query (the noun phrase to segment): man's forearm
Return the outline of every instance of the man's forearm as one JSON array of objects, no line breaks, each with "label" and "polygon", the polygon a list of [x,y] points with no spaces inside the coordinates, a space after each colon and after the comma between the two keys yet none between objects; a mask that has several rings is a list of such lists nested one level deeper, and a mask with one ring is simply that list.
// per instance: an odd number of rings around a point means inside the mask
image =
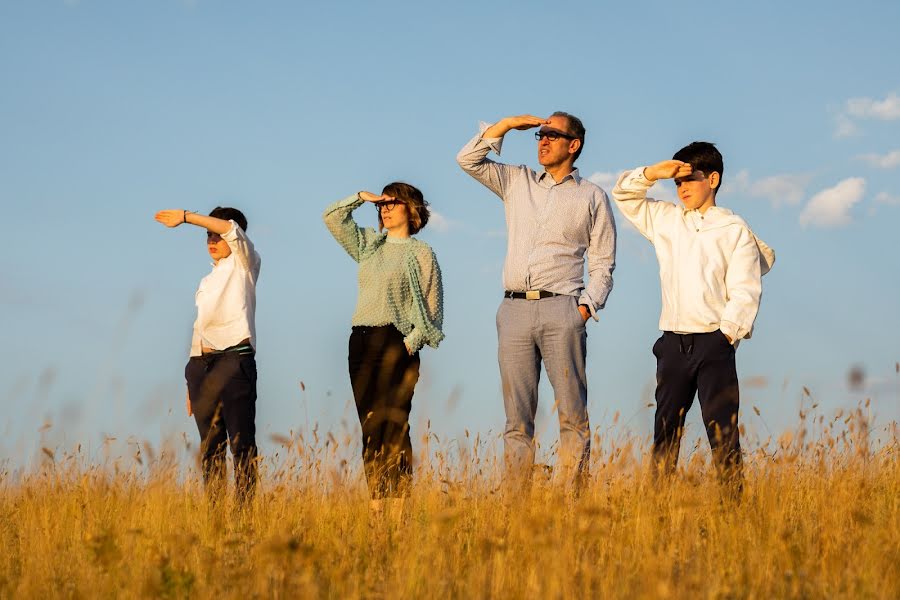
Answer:
[{"label": "man's forearm", "polygon": [[513,128],[510,125],[507,118],[504,118],[486,129],[481,135],[482,138],[501,138]]}]

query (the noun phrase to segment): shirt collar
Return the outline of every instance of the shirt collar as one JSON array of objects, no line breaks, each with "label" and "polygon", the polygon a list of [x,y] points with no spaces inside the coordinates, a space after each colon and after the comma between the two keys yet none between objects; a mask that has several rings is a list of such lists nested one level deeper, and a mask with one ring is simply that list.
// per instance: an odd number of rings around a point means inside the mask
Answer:
[{"label": "shirt collar", "polygon": [[385,234],[385,240],[387,243],[398,244],[406,244],[412,242],[412,236],[404,238],[393,237]]},{"label": "shirt collar", "polygon": [[[562,181],[555,183],[557,184],[561,184],[565,182],[571,178],[576,184],[580,184],[581,178],[577,167],[562,179]],[[549,174],[546,170],[542,170],[538,176],[538,181],[543,181],[546,175],[550,181],[555,181]]]},{"label": "shirt collar", "polygon": [[[706,215],[717,216],[729,216],[733,214],[731,210],[715,205],[714,205],[707,209]],[[682,210],[685,215],[692,212],[700,213],[697,209],[689,209],[682,205],[681,206]]]}]

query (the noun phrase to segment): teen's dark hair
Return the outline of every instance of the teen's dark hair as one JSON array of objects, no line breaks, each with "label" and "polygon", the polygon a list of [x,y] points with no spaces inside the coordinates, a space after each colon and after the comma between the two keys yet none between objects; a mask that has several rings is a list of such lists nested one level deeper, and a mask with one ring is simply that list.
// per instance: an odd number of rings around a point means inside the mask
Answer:
[{"label": "teen's dark hair", "polygon": [[704,175],[708,177],[712,172],[719,172],[719,185],[713,190],[716,194],[722,186],[724,171],[723,157],[714,144],[707,142],[695,141],[676,152],[672,159],[689,163],[694,171],[702,171]]},{"label": "teen's dark hair", "polygon": [[245,233],[247,230],[247,219],[241,211],[237,209],[229,207],[215,207],[209,214],[209,216],[225,220],[233,220]]},{"label": "teen's dark hair", "polygon": [[584,147],[586,130],[581,120],[577,117],[563,111],[556,111],[551,116],[563,117],[567,119],[568,123],[568,133],[569,133],[581,141],[579,148],[575,153],[573,162],[578,159]]},{"label": "teen's dark hair", "polygon": [[[417,188],[407,183],[401,182],[391,182],[383,188],[383,194],[393,197],[400,201],[404,202],[407,208],[409,216],[409,234],[415,234],[426,226],[429,219],[430,213],[428,206],[421,191]],[[378,212],[379,229],[383,229],[383,223],[380,211]]]}]

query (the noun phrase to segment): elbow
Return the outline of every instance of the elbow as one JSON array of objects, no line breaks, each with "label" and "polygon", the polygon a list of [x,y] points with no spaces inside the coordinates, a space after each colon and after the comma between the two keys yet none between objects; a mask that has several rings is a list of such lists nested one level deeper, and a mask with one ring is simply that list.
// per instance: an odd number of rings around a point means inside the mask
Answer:
[{"label": "elbow", "polygon": [[477,160],[473,160],[470,153],[465,148],[456,155],[456,162],[462,170],[468,173],[472,173],[477,168],[478,162]]}]

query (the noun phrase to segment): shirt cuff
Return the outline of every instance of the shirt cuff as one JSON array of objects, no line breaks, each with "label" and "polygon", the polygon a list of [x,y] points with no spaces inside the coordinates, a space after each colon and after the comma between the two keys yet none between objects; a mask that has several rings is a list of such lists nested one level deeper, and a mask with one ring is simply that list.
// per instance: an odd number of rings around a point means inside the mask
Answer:
[{"label": "shirt cuff", "polygon": [[501,154],[503,139],[502,137],[496,138],[487,138],[483,137],[484,132],[494,124],[481,121],[479,125],[479,137],[480,143],[483,143],[490,147],[498,156]]},{"label": "shirt cuff", "polygon": [[239,227],[234,220],[228,220],[231,225],[230,229],[220,236],[224,241],[229,242],[234,242],[238,240],[239,236],[238,231]]},{"label": "shirt cuff", "polygon": [[724,320],[720,322],[720,330],[727,336],[731,339],[732,346],[733,345],[740,340],[738,335],[739,329],[738,325],[732,322]]},{"label": "shirt cuff", "polygon": [[627,178],[631,182],[645,189],[648,189],[654,185],[657,180],[649,180],[645,175],[645,169],[648,167],[642,166],[634,169]]},{"label": "shirt cuff", "polygon": [[414,327],[412,331],[403,339],[406,345],[411,354],[418,352],[422,347],[424,343],[422,330]]},{"label": "shirt cuff", "polygon": [[593,302],[587,293],[583,293],[577,300],[579,306],[583,305],[587,306],[594,321],[599,321],[597,310]]},{"label": "shirt cuff", "polygon": [[337,205],[341,207],[350,207],[355,208],[364,204],[366,202],[360,198],[359,193],[356,193],[338,202]]}]

